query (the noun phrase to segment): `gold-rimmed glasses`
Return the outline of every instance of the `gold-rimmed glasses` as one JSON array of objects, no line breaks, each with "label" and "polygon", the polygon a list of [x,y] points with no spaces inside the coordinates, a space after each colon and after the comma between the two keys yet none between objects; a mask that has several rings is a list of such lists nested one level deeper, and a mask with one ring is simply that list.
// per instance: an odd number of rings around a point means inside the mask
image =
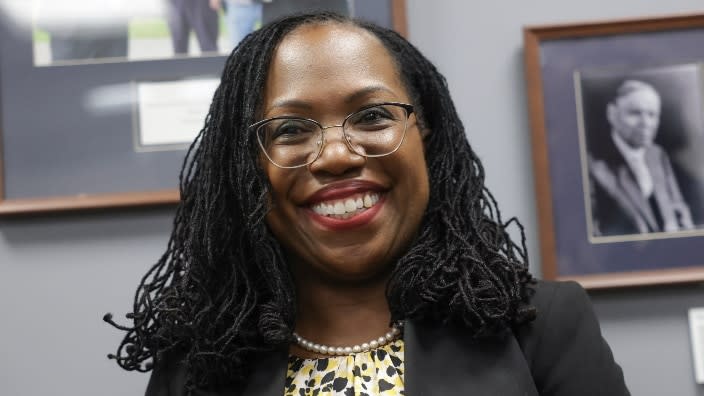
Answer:
[{"label": "gold-rimmed glasses", "polygon": [[401,145],[404,139],[409,118],[413,111],[413,105],[394,102],[386,102],[367,106],[347,116],[341,124],[324,126],[315,120],[301,117],[284,116],[265,119],[251,125],[248,130],[256,132],[258,142],[263,152],[270,162],[279,168],[296,168],[309,165],[319,157],[325,145],[325,130],[332,128],[341,127],[345,143],[353,153],[366,157],[380,157],[394,153]]}]

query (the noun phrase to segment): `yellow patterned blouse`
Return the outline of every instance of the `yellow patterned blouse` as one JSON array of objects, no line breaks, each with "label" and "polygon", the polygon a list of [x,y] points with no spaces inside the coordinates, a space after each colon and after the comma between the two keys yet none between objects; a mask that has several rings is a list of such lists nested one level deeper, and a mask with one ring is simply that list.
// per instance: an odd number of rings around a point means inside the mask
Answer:
[{"label": "yellow patterned blouse", "polygon": [[302,358],[294,356],[289,357],[285,391],[284,396],[362,396],[373,395],[394,396],[403,395],[404,347],[402,338],[373,350],[349,355],[324,358]]}]

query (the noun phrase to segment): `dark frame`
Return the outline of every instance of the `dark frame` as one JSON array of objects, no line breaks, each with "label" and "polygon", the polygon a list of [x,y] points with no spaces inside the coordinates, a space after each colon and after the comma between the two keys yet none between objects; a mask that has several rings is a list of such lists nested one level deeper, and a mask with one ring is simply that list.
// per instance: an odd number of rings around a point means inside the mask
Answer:
[{"label": "dark frame", "polygon": [[[176,204],[179,200],[178,188],[151,188],[103,193],[91,193],[83,194],[78,191],[70,194],[49,194],[36,197],[8,198],[6,184],[8,177],[13,170],[6,165],[6,150],[12,150],[13,146],[8,143],[3,122],[0,126],[0,216],[9,216],[70,211],[164,205]],[[129,62],[137,64],[150,65],[156,70],[160,70],[163,74],[155,77],[154,73],[131,80],[160,78],[167,79],[178,79],[217,72],[224,57],[215,57]],[[388,0],[392,27],[402,35],[407,36],[406,8],[404,0]],[[55,70],[65,70],[74,66],[43,67],[45,73],[51,73]],[[9,89],[2,79],[12,79],[12,75],[0,76],[0,89]],[[120,64],[106,64],[105,68],[106,72],[119,68]],[[0,105],[5,100],[9,100],[9,95],[0,95]],[[31,169],[41,173],[44,169]],[[84,67],[96,67],[96,65],[87,65]],[[174,187],[177,179],[173,177]],[[0,113],[0,121],[4,120]],[[56,74],[56,78],[61,78]]]},{"label": "dark frame", "polygon": [[[686,44],[678,50],[669,40],[689,40],[690,36],[704,35],[704,15],[680,15],[655,18],[607,21],[524,27],[525,67],[538,215],[543,274],[544,279],[567,279],[579,281],[585,288],[596,289],[643,285],[704,281],[704,262],[696,247],[704,245],[704,234],[699,231],[674,238],[628,238],[610,243],[593,244],[587,233],[588,198],[584,159],[584,145],[578,93],[574,91],[574,77],[582,68],[619,67],[645,68],[657,66],[704,62],[704,53],[689,53]],[[622,51],[624,56],[612,56]]]}]

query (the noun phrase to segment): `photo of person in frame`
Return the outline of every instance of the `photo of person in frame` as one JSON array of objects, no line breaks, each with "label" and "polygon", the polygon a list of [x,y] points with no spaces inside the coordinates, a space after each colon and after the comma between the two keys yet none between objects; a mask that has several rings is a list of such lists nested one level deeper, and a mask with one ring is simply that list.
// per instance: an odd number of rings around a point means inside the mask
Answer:
[{"label": "photo of person in frame", "polygon": [[247,35],[255,30],[261,25],[262,13],[262,0],[209,0],[212,8],[216,10],[222,10],[224,13],[224,20],[229,39],[229,49],[231,50]]},{"label": "photo of person in frame", "polygon": [[[232,30],[227,23],[227,15],[215,0],[131,0],[119,1],[67,0],[59,2],[47,0],[31,0],[17,7],[33,14],[31,22],[34,66],[65,65],[112,62],[126,62],[138,60],[169,59],[175,56],[202,57],[225,55],[233,49],[225,32]],[[225,29],[220,29],[221,21]]]},{"label": "photo of person in frame", "polygon": [[167,21],[171,35],[171,39],[174,53],[178,55],[184,55],[189,53],[189,35],[194,32],[199,44],[200,50],[205,53],[212,52],[217,52],[218,48],[217,43],[219,32],[219,21],[218,8],[208,0],[169,0],[167,3]]},{"label": "photo of person in frame", "polygon": [[[128,57],[128,25],[129,19],[126,5],[113,2],[106,3],[90,1],[78,1],[60,2],[45,0],[35,0],[31,5],[35,7],[35,27],[42,30],[45,37],[44,47],[40,50],[44,63],[71,61],[80,61],[96,59],[122,59]],[[40,39],[35,33],[34,40]]]},{"label": "photo of person in frame", "polygon": [[704,150],[700,72],[698,64],[650,69],[632,70],[626,73],[581,73],[581,83],[588,180],[588,196],[592,238],[659,233],[666,237],[674,233],[694,230],[703,223],[702,212],[703,167],[701,155]]},{"label": "photo of person in frame", "polygon": [[[31,22],[34,66],[44,66],[160,59],[176,57],[207,57],[229,54],[246,35],[257,29],[262,25],[291,14],[319,11],[328,11],[351,17],[356,15],[355,0],[134,0],[103,2],[91,0],[66,0],[59,2],[48,0],[29,0],[16,7],[34,15]],[[366,2],[362,7],[367,17],[379,14],[375,11],[389,2]]]}]

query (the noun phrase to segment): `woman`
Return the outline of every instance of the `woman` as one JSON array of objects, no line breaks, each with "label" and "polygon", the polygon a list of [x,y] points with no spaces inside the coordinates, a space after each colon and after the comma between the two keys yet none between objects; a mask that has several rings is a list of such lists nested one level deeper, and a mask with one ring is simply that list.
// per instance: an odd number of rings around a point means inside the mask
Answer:
[{"label": "woman", "polygon": [[414,47],[392,31],[326,13],[290,17],[266,26],[245,38],[227,62],[205,126],[190,152],[182,176],[182,197],[168,250],[141,282],[133,310],[134,327],[120,327],[128,332],[114,357],[124,369],[146,371],[155,363],[147,395],[302,395],[312,394],[457,395],[623,395],[628,393],[583,290],[575,284],[537,283],[528,272],[524,244],[512,241],[503,222],[491,194],[485,189],[483,167],[469,146],[442,76]]}]

